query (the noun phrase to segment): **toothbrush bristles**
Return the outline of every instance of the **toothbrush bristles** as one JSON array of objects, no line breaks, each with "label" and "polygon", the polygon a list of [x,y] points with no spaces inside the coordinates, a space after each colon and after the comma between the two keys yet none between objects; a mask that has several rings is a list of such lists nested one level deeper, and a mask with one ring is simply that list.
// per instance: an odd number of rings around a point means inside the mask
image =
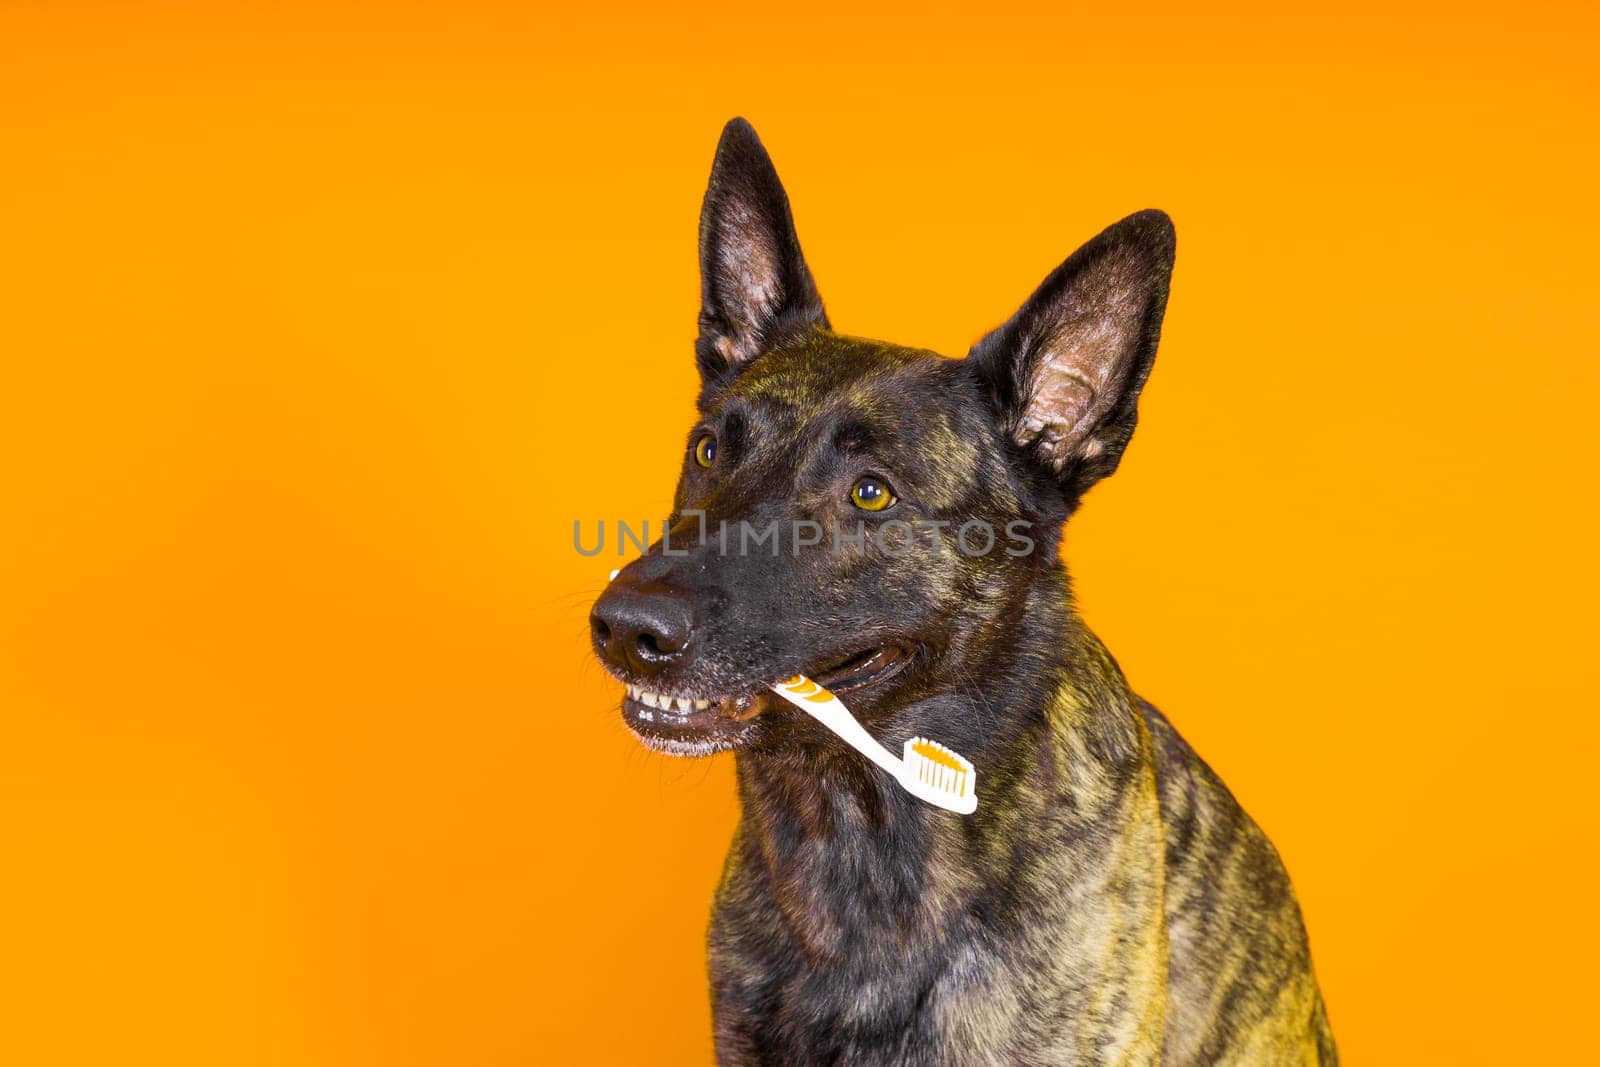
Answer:
[{"label": "toothbrush bristles", "polygon": [[948,747],[926,738],[915,737],[905,745],[905,759],[914,765],[917,780],[945,793],[958,797],[966,797],[973,774],[971,763]]}]

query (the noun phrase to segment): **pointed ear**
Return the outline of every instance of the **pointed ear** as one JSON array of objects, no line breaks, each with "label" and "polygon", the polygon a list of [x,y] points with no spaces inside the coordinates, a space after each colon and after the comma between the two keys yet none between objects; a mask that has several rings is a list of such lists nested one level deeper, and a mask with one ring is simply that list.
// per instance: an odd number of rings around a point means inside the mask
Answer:
[{"label": "pointed ear", "polygon": [[697,359],[705,386],[712,387],[727,382],[760,353],[792,333],[827,324],[822,302],[800,248],[786,195],[772,162],[751,125],[738,117],[727,124],[721,136],[703,205],[700,226],[700,254],[702,290]]},{"label": "pointed ear", "polygon": [[1072,500],[1115,470],[1137,420],[1137,398],[1153,363],[1165,308],[1175,248],[1175,231],[1166,214],[1152,210],[1135,214],[1106,229],[1059,266],[1009,321],[980,340],[967,359],[992,399],[1004,434],[1056,478]]}]

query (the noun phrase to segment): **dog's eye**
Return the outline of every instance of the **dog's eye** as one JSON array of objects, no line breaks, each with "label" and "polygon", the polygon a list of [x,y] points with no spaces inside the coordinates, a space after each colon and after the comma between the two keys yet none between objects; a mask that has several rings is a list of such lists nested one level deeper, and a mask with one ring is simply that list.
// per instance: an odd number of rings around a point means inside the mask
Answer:
[{"label": "dog's eye", "polygon": [[717,443],[715,437],[710,434],[705,434],[696,441],[694,448],[694,457],[699,466],[709,469],[715,461],[717,450]]},{"label": "dog's eye", "polygon": [[862,478],[856,482],[851,491],[851,499],[855,506],[866,511],[881,511],[893,504],[896,499],[886,484],[871,476]]}]

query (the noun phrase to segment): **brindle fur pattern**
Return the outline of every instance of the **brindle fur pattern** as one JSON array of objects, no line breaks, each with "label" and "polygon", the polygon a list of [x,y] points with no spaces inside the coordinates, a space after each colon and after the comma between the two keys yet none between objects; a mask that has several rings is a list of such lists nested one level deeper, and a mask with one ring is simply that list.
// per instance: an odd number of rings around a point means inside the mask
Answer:
[{"label": "brindle fur pattern", "polygon": [[[979,810],[966,818],[919,803],[801,714],[769,706],[737,745],[742,816],[716,896],[708,941],[716,1046],[722,1064],[1337,1063],[1294,892],[1272,844],[1160,713],[1134,695],[1113,658],[1075,614],[1069,580],[1057,554],[1061,526],[1093,483],[1114,470],[1136,421],[1136,399],[1154,357],[1175,245],[1166,216],[1146,211],[1112,227],[1065,262],[1016,315],[961,360],[833,333],[799,248],[784,192],[753,130],[738,119],[723,132],[702,221],[701,420],[689,438],[714,431],[721,451],[711,471],[686,458],[676,506],[704,510],[709,523],[812,519],[829,533],[818,550],[723,556],[713,543],[674,559],[657,550],[631,565],[632,576],[694,600],[694,649],[665,679],[700,691],[737,692],[878,643],[915,648],[916,664],[849,704],[892,751],[914,733],[938,738],[979,768]],[[872,545],[830,552],[833,530],[894,518],[948,523],[934,544],[894,557]],[[1031,554],[964,554],[954,531],[975,517],[1002,531],[1011,520],[1030,522]],[[848,487],[865,471],[886,478],[899,500],[882,518],[851,508]]]}]

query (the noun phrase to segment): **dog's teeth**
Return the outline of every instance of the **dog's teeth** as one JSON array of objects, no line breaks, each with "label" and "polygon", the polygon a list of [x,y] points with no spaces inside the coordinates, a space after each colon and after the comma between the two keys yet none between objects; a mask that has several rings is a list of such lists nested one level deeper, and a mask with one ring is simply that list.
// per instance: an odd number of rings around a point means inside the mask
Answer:
[{"label": "dog's teeth", "polygon": [[627,684],[625,688],[630,698],[652,708],[658,708],[665,711],[674,711],[679,714],[685,714],[695,710],[708,710],[712,704],[712,700],[689,697],[674,697],[649,691],[637,685]]}]

